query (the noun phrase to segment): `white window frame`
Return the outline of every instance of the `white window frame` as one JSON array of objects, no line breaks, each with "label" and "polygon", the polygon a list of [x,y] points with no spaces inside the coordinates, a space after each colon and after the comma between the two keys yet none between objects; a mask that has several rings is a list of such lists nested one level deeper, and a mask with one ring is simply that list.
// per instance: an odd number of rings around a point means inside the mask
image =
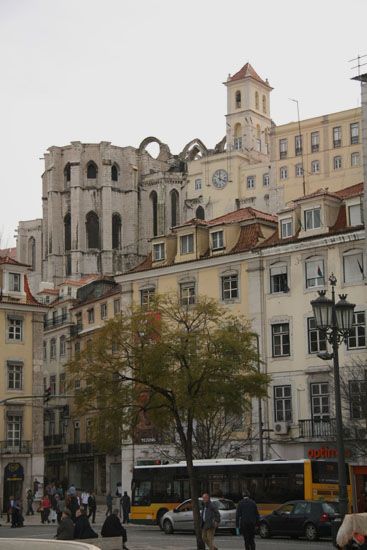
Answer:
[{"label": "white window frame", "polygon": [[23,319],[16,316],[9,315],[7,319],[7,340],[10,342],[23,342],[24,323]]},{"label": "white window frame", "polygon": [[297,163],[295,166],[295,176],[298,177],[302,177],[303,175],[303,168],[302,163]]},{"label": "white window frame", "polygon": [[239,299],[239,277],[238,273],[233,273],[229,274],[221,274],[221,297],[223,302],[227,302]]},{"label": "white window frame", "polygon": [[300,134],[295,136],[295,155],[297,156],[302,155],[303,142],[302,135]]},{"label": "white window frame", "polygon": [[194,252],[194,233],[184,235],[180,236],[180,251],[181,255],[190,254]]},{"label": "white window frame", "polygon": [[281,159],[284,158],[286,158],[288,154],[288,140],[287,138],[283,138],[279,140],[279,154]]},{"label": "white window frame", "polygon": [[11,446],[19,446],[21,442],[22,438],[22,430],[23,420],[22,415],[16,414],[9,414],[8,412],[6,420],[6,430],[7,444]]},{"label": "white window frame", "polygon": [[23,363],[19,362],[11,361],[7,361],[7,389],[10,391],[21,391],[23,388]]},{"label": "white window frame", "polygon": [[304,212],[304,230],[307,231],[321,228],[321,208],[319,207],[315,207],[313,208],[305,209]]},{"label": "white window frame", "polygon": [[108,307],[107,302],[103,302],[105,303],[100,304],[100,316],[102,320],[103,320],[107,319],[108,315]]},{"label": "white window frame", "polygon": [[288,168],[287,166],[283,166],[281,167],[280,168],[280,180],[284,180],[288,179]]},{"label": "white window frame", "polygon": [[353,420],[362,420],[366,418],[367,388],[367,380],[349,380],[348,386],[349,390],[350,414],[350,418]]},{"label": "white window frame", "polygon": [[[285,385],[281,385],[273,386],[274,412],[274,422],[292,422],[292,391],[290,383]],[[280,403],[282,407],[278,407],[278,403]]]},{"label": "white window frame", "polygon": [[311,152],[318,152],[319,150],[320,141],[319,138],[319,131],[315,131],[311,133]]},{"label": "white window frame", "polygon": [[94,306],[93,308],[89,308],[87,311],[87,314],[88,324],[93,324],[95,321],[95,315]]},{"label": "white window frame", "polygon": [[[308,317],[307,320],[307,329],[308,351],[309,354],[313,354],[325,351],[327,350],[327,343],[326,334],[319,330],[316,325],[316,321],[314,317]],[[316,342],[316,346],[314,345]]]},{"label": "white window frame", "polygon": [[[348,338],[347,345],[348,350],[362,349],[366,348],[366,313],[363,309],[362,311],[354,311],[352,330]],[[352,345],[350,340],[355,340],[355,343]]]},{"label": "white window frame", "polygon": [[62,335],[59,340],[59,356],[61,357],[65,356],[66,352],[66,337]]},{"label": "white window frame", "polygon": [[242,136],[236,136],[238,137],[234,137],[234,149],[237,150],[241,150],[242,148]]},{"label": "white window frame", "polygon": [[256,185],[256,176],[252,175],[248,176],[247,177],[247,189],[255,189]]},{"label": "white window frame", "polygon": [[57,347],[56,338],[54,337],[50,339],[50,360],[54,360],[56,359],[57,351]]},{"label": "white window frame", "polygon": [[[325,271],[324,258],[312,257],[305,260],[305,274],[306,288],[311,288],[320,287],[325,285]],[[312,269],[315,272],[316,276],[310,277]],[[322,275],[319,275],[319,270],[321,271]]]},{"label": "white window frame", "polygon": [[162,243],[155,243],[153,246],[153,253],[154,261],[161,261],[165,259],[165,246],[164,242],[160,242]]},{"label": "white window frame", "polygon": [[211,232],[211,236],[212,250],[220,250],[224,248],[224,232],[223,230],[219,230],[217,231]]},{"label": "white window frame", "polygon": [[269,187],[270,183],[270,175],[269,173],[265,173],[264,175],[263,173],[263,187]]},{"label": "white window frame", "polygon": [[[355,226],[362,225],[363,223],[363,211],[361,203],[353,204],[353,205],[348,206],[348,211],[349,225],[351,226]],[[359,214],[355,216],[353,213],[355,210]]]},{"label": "white window frame", "polygon": [[290,218],[286,218],[281,220],[280,222],[281,230],[281,239],[288,238],[292,236],[293,236],[293,220],[290,216]]},{"label": "white window frame", "polygon": [[[288,357],[291,355],[290,336],[290,322],[283,322],[281,323],[272,323],[271,326],[272,353],[272,358],[284,357]],[[276,348],[279,348],[280,352],[276,353]],[[280,327],[279,331],[274,329],[277,327]],[[288,348],[288,352],[286,352],[287,346]]]},{"label": "white window frame", "polygon": [[270,294],[281,294],[289,290],[288,283],[288,268],[287,264],[283,263],[278,263],[270,266],[269,272],[270,280]]},{"label": "white window frame", "polygon": [[312,382],[310,385],[311,409],[311,414],[313,422],[319,423],[326,422],[330,422],[330,391],[328,382]]},{"label": "white window frame", "polygon": [[196,178],[194,183],[194,187],[196,191],[202,189],[202,179],[200,178]]},{"label": "white window frame", "polygon": [[196,300],[196,286],[195,281],[189,281],[191,282],[180,283],[180,300],[182,305],[187,306],[195,304]]},{"label": "white window frame", "polygon": [[339,154],[338,156],[335,156],[333,160],[333,166],[334,170],[338,170],[342,168],[342,158]]},{"label": "white window frame", "polygon": [[350,142],[352,145],[360,143],[359,142],[359,123],[357,122],[355,122],[350,124]]},{"label": "white window frame", "polygon": [[338,126],[333,128],[333,146],[334,148],[339,147],[341,147],[342,141],[342,131],[341,126]]},{"label": "white window frame", "polygon": [[120,313],[121,309],[121,302],[119,298],[113,301],[113,308],[115,316],[116,314]]},{"label": "white window frame", "polygon": [[313,160],[311,163],[311,172],[314,174],[319,174],[320,172],[320,161],[318,160]]},{"label": "white window frame", "polygon": [[21,273],[10,272],[8,277],[9,285],[9,291],[12,292],[21,292],[22,288],[21,287]]},{"label": "white window frame", "polygon": [[351,154],[351,167],[361,166],[360,165],[360,153],[358,152],[354,152],[352,153]]},{"label": "white window frame", "polygon": [[141,307],[145,307],[149,308],[151,304],[151,302],[154,297],[156,293],[156,291],[155,287],[148,287],[140,290],[140,301]]},{"label": "white window frame", "polygon": [[353,249],[343,254],[343,279],[344,283],[352,283],[361,282],[365,279],[364,268],[364,260],[363,251],[358,249]]}]

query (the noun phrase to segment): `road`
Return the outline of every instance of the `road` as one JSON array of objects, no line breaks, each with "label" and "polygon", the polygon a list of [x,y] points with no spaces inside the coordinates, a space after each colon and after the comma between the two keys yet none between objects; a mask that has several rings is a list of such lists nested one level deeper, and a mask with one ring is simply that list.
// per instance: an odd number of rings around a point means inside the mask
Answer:
[{"label": "road", "polygon": [[[128,528],[128,546],[130,550],[196,550],[196,547],[193,535],[180,534],[166,535],[155,527],[130,525]],[[306,541],[283,539],[275,539],[265,540],[257,539],[257,550],[278,550],[280,546],[285,550],[324,550],[333,548],[331,541],[320,541],[312,543]],[[12,529],[4,524],[0,529],[0,550],[6,550],[5,546],[1,544],[1,538],[15,538],[52,539],[56,531],[56,525],[34,525],[28,526],[18,529]],[[220,550],[235,550],[244,548],[242,538],[233,536],[228,534],[221,534],[216,537],[216,544]],[[94,528],[99,534],[101,525],[97,524]],[[122,548],[119,544],[115,548]]]}]

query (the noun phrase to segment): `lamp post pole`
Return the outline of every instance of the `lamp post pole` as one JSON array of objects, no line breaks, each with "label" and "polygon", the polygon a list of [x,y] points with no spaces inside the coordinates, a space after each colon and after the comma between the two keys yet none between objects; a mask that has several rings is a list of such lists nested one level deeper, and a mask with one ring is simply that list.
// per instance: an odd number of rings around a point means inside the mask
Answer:
[{"label": "lamp post pole", "polygon": [[[262,400],[260,396],[258,399],[258,413],[259,435],[259,457],[260,461],[264,461],[263,435],[264,431],[263,429],[262,410]],[[260,374],[261,371],[260,354],[260,350],[259,335],[255,332],[255,336],[257,344],[257,369]]]}]

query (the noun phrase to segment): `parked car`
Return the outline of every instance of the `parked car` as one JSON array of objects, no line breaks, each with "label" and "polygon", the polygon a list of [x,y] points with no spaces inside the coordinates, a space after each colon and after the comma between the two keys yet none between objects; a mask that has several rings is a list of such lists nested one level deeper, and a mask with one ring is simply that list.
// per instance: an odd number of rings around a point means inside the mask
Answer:
[{"label": "parked car", "polygon": [[[167,535],[171,534],[175,531],[194,531],[194,525],[191,499],[187,499],[173,510],[165,513],[162,518],[161,523],[162,528]],[[213,497],[211,500],[218,508],[221,518],[220,524],[218,528],[220,530],[230,530],[235,534],[236,512],[236,506],[234,502],[228,499]],[[202,506],[202,499],[199,499],[200,506]]]},{"label": "parked car", "polygon": [[304,537],[310,541],[314,541],[321,537],[331,537],[331,524],[334,519],[339,516],[338,511],[338,503],[334,502],[300,500],[287,502],[270,514],[262,517],[259,526],[259,533],[262,538],[268,538],[274,536],[289,536],[293,538]]}]

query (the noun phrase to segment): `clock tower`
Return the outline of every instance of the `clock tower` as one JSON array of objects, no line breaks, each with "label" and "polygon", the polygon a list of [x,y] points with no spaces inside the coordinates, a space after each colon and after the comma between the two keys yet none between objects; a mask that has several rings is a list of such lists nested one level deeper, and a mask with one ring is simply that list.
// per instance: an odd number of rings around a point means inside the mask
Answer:
[{"label": "clock tower", "polygon": [[227,81],[224,83],[227,88],[227,104],[226,125],[227,147],[229,151],[237,150],[249,153],[255,152],[266,155],[269,155],[269,137],[271,125],[270,108],[270,93],[272,89],[267,80],[264,81],[256,72],[250,63],[246,63],[234,76],[229,75]]}]

